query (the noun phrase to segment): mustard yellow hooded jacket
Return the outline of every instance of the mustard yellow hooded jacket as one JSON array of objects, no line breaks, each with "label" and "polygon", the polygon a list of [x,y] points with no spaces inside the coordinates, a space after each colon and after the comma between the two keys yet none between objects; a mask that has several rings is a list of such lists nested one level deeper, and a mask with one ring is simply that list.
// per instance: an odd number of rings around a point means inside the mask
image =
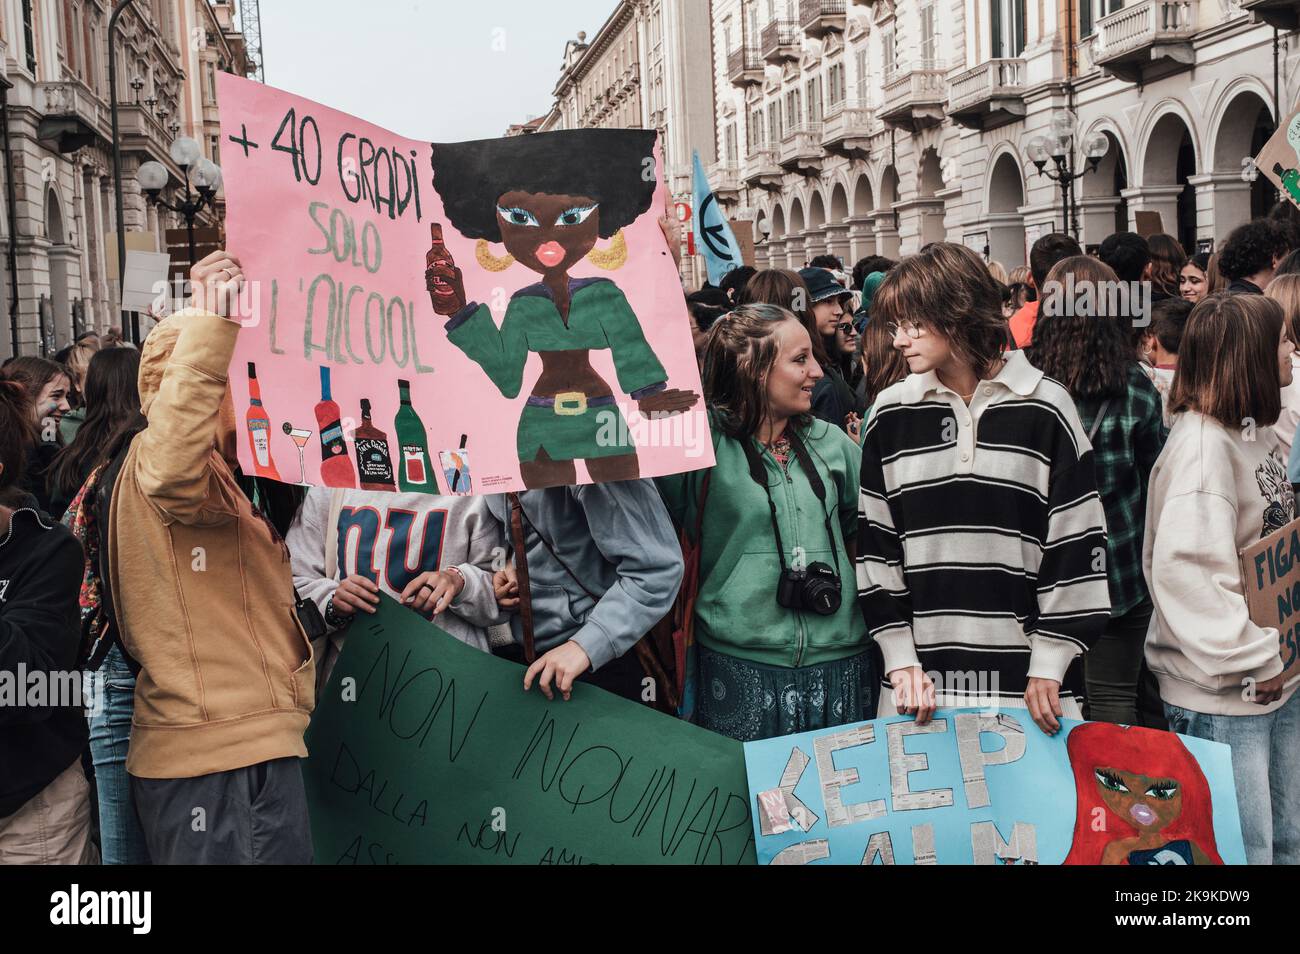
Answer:
[{"label": "mustard yellow hooded jacket", "polygon": [[226,376],[240,328],[237,323],[190,308],[164,320],[150,333],[143,349],[138,388],[149,427],[134,438],[114,488],[110,511],[109,573],[124,644],[142,668],[137,681],[131,742],[126,765],[129,774],[149,778],[185,778],[248,766],[276,758],[307,755],[303,737],[314,702],[314,666],[310,644],[296,618],[289,553],[267,522],[256,514],[235,481],[235,420]]}]

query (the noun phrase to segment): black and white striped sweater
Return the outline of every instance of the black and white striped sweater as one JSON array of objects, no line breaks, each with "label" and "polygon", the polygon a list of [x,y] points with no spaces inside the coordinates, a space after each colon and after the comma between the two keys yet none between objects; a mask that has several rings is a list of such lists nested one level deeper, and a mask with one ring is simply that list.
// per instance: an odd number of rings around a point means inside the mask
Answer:
[{"label": "black and white striped sweater", "polygon": [[1014,351],[997,377],[981,382],[969,407],[932,372],[912,376],[882,392],[865,425],[857,554],[859,600],[869,632],[882,648],[886,672],[916,664],[941,677],[939,704],[962,705],[961,685],[975,678],[983,695],[1010,701],[1023,695],[1030,676],[1061,681],[1061,697],[1082,696],[1081,666],[1073,663],[1102,633],[1109,617],[1104,510],[1096,489],[1092,451],[1069,393]]}]

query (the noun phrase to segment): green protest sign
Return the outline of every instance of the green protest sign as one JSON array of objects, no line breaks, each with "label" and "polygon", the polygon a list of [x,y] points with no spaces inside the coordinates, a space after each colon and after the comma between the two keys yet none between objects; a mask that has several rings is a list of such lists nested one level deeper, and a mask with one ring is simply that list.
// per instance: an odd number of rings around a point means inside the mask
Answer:
[{"label": "green protest sign", "polygon": [[567,702],[522,690],[522,668],[466,646],[390,599],[382,596],[378,613],[354,623],[341,656],[320,699],[307,738],[311,757],[303,764],[318,864],[515,863],[754,864],[755,858],[743,749],[738,743],[580,683]]}]

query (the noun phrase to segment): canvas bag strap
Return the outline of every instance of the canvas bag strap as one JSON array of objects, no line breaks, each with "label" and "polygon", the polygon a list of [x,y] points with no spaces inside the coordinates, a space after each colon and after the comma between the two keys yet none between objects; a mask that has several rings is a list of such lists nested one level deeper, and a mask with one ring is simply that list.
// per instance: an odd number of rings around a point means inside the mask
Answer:
[{"label": "canvas bag strap", "polygon": [[1091,445],[1097,433],[1106,414],[1111,401],[1109,398],[1102,401],[1102,402],[1087,435]]},{"label": "canvas bag strap", "polygon": [[536,655],[528,567],[522,521],[522,507],[517,493],[511,492],[506,494],[510,510],[510,528],[512,545],[515,552],[515,563],[520,603],[519,608],[523,632],[525,660],[530,665],[535,661]]}]

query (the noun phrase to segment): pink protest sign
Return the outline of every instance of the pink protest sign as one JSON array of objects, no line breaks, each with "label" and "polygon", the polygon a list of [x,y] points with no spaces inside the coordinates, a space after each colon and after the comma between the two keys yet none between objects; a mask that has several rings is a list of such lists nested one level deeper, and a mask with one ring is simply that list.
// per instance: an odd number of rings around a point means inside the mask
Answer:
[{"label": "pink protest sign", "polygon": [[232,394],[246,427],[239,454],[244,471],[288,482],[449,494],[480,493],[664,475],[712,466],[713,454],[682,289],[657,219],[666,205],[655,133],[641,130],[582,130],[462,143],[433,144],[407,139],[327,107],[245,79],[219,74],[228,244],[249,281],[238,348],[230,370]]}]

